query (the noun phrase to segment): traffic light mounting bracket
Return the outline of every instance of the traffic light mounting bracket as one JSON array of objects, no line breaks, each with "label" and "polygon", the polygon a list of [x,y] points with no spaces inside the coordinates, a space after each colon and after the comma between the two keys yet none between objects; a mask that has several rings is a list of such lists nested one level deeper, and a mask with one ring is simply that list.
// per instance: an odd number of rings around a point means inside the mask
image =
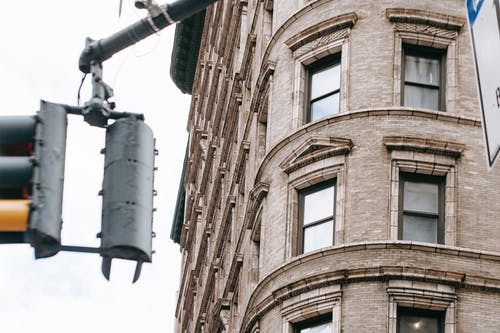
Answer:
[{"label": "traffic light mounting bracket", "polygon": [[[146,158],[138,151],[142,151],[138,142],[153,140],[150,144],[154,145],[154,139],[148,126],[141,127],[126,125],[121,125],[128,121],[144,121],[144,115],[134,113],[113,111],[108,107],[106,97],[109,93],[106,88],[98,85],[105,83],[98,79],[93,81],[93,98],[85,105],[81,107],[62,105],[68,114],[81,115],[91,126],[106,127],[108,133],[116,127],[126,128],[120,131],[118,140],[107,140],[106,146],[115,146],[115,159],[125,159],[121,147],[129,154],[139,153],[140,156],[133,159],[133,163],[147,164],[147,160],[154,161],[153,157]],[[131,202],[134,206],[137,200],[141,206],[147,207],[142,210],[142,217],[147,222],[143,226],[147,231],[141,235],[143,237],[128,239],[126,235],[125,239],[118,237],[103,237],[103,232],[98,233],[96,237],[101,238],[102,242],[107,242],[107,246],[96,247],[65,245],[60,246],[59,251],[87,253],[98,253],[103,257],[102,266],[102,272],[106,279],[110,278],[111,263],[113,258],[129,259],[137,261],[133,279],[133,283],[139,279],[144,260],[150,263],[153,250],[149,254],[142,244],[149,238],[155,237],[155,233],[148,229],[148,218],[152,223],[152,202],[145,204],[143,198],[148,196],[138,195],[134,196],[128,201],[122,198],[115,198],[116,195],[112,195],[111,206],[117,202]],[[103,219],[110,219],[108,223],[115,224],[124,217],[130,219],[131,215],[124,214],[122,209],[110,208],[103,204]],[[137,177],[138,169],[134,168],[123,168],[114,173],[120,178],[128,176]],[[126,246],[120,246],[120,241],[136,245],[132,251]],[[109,127],[107,123],[110,118],[117,121]],[[102,77],[102,68],[99,63],[99,67],[96,73]],[[127,147],[130,136],[135,137],[131,145]],[[144,250],[140,256],[135,253],[138,248]],[[150,185],[153,186],[153,176],[149,175]],[[154,165],[150,165],[147,170],[155,171]],[[106,190],[100,192],[103,196],[103,200],[109,196],[105,196]],[[152,153],[157,154],[156,148]],[[151,188],[153,194],[156,192]]]}]

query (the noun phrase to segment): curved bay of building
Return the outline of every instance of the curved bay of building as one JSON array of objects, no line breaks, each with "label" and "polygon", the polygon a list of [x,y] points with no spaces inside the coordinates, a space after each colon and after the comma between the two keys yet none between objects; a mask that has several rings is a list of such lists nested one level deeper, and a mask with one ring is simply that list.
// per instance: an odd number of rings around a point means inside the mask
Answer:
[{"label": "curved bay of building", "polygon": [[[197,329],[232,332],[444,332],[495,332],[500,323],[500,244],[499,201],[500,173],[487,167],[471,47],[463,1],[320,0],[268,1],[239,1],[246,15],[241,62],[241,72],[248,72],[248,83],[242,94],[240,106],[240,122],[233,171],[242,173],[237,191],[220,200],[236,206],[229,223],[242,226],[240,230],[229,226],[212,229],[216,239],[230,230],[233,247],[225,274],[214,275],[213,304]],[[240,152],[246,152],[246,165],[240,166]],[[196,304],[193,321],[200,320]],[[218,265],[214,272],[225,271]]]}]

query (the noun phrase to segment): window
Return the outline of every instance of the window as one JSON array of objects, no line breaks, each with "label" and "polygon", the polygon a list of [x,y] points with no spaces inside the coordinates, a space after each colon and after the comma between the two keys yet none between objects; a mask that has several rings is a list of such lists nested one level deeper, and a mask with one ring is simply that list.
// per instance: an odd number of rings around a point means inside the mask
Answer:
[{"label": "window", "polygon": [[444,312],[438,311],[434,311],[410,308],[402,308],[398,307],[397,333],[444,333]]},{"label": "window", "polygon": [[336,54],[336,56],[323,59],[313,64],[308,68],[309,72],[309,100],[307,121],[310,122],[335,114],[339,112],[340,80],[341,65],[340,62],[340,56]]},{"label": "window", "polygon": [[333,244],[334,226],[334,213],[335,191],[335,185],[333,181],[329,181],[321,184],[312,186],[299,192],[300,208],[300,213],[299,217],[301,222],[301,226],[299,230],[300,234],[299,238],[300,242],[299,247],[299,253],[306,253],[324,247],[329,246]]},{"label": "window", "polygon": [[444,219],[443,215],[444,207],[443,178],[417,174],[402,174],[400,184],[400,193],[402,193],[400,201],[400,208],[399,239],[444,244]]},{"label": "window", "polygon": [[403,105],[407,106],[437,110],[444,110],[444,51],[430,48],[418,47],[407,44],[404,48],[404,90]]},{"label": "window", "polygon": [[332,322],[331,315],[326,315],[328,316],[323,316],[318,318],[314,318],[298,324],[294,326],[294,333],[331,333],[333,328]]}]

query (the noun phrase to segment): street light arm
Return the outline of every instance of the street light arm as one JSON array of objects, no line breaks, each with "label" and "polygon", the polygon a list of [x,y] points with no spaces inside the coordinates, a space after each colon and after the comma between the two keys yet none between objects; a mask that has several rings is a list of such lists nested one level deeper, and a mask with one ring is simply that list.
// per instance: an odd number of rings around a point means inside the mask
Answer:
[{"label": "street light arm", "polygon": [[118,52],[159,31],[170,25],[180,21],[202,10],[217,0],[179,0],[173,3],[164,5],[160,7],[161,11],[154,17],[149,16],[136,22],[124,29],[106,38],[98,40],[87,39],[87,44],[80,56],[79,63],[79,69],[84,73],[90,73],[90,65],[92,61],[100,63],[108,59]]}]

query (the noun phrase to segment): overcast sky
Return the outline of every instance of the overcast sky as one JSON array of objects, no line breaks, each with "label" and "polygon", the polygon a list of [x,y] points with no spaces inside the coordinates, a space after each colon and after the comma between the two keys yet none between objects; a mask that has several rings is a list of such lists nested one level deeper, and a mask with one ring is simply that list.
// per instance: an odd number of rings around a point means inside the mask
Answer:
[{"label": "overcast sky", "polygon": [[[114,88],[117,110],[144,114],[148,125],[153,129],[160,154],[155,161],[159,169],[154,184],[159,196],[155,197],[155,206],[158,210],[154,217],[153,229],[157,234],[152,247],[156,250],[152,264],[144,264],[141,277],[137,283],[131,284],[135,262],[113,260],[110,283],[100,273],[101,258],[98,254],[60,253],[54,257],[35,261],[32,249],[27,245],[0,245],[0,331],[9,333],[26,332],[121,332],[173,332],[176,294],[179,285],[180,257],[179,246],[171,241],[169,236],[187,136],[186,127],[190,96],[182,94],[173,84],[169,75],[170,57],[175,27],[171,26],[115,56],[104,63],[104,81]],[[1,115],[23,115],[36,114],[41,99],[52,102],[76,105],[78,87],[83,74],[78,71],[78,60],[87,36],[97,39],[106,37],[143,17],[144,13],[134,8],[132,0],[123,0],[122,17],[118,17],[119,0],[26,0],[22,1],[2,1],[0,12],[0,79]],[[101,188],[103,168],[103,156],[98,153],[104,145],[104,130],[92,127],[85,123],[82,117],[69,115],[69,119],[63,216],[64,226],[62,238],[65,245],[99,246],[99,241],[95,237],[100,230],[101,198],[97,194]],[[91,89],[88,78],[82,90],[82,103],[88,99]]]}]

